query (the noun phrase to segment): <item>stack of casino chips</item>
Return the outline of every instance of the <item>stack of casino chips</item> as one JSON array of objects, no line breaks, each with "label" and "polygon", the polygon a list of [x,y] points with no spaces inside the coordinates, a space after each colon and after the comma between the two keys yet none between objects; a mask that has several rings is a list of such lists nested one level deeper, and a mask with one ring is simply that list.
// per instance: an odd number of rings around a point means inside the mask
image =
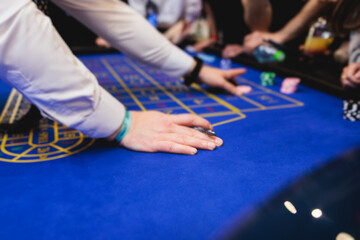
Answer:
[{"label": "stack of casino chips", "polygon": [[297,90],[298,84],[300,83],[300,79],[298,78],[285,78],[282,83],[281,87],[280,92],[286,94],[292,94],[296,92]]},{"label": "stack of casino chips", "polygon": [[272,72],[263,72],[261,75],[261,85],[264,86],[273,86],[275,84],[275,80],[276,74]]},{"label": "stack of casino chips", "polygon": [[359,121],[360,119],[360,100],[348,99],[343,101],[343,118],[347,120],[354,121]]}]

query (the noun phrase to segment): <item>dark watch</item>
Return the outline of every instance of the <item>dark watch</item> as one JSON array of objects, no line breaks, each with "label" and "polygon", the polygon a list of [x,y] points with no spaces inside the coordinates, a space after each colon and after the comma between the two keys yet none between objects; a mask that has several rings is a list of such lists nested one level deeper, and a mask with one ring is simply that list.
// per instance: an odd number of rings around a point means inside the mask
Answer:
[{"label": "dark watch", "polygon": [[190,85],[198,80],[198,77],[201,69],[203,65],[203,61],[199,58],[198,57],[194,57],[195,62],[196,60],[196,65],[192,72],[184,76],[184,83],[186,86],[190,86]]}]

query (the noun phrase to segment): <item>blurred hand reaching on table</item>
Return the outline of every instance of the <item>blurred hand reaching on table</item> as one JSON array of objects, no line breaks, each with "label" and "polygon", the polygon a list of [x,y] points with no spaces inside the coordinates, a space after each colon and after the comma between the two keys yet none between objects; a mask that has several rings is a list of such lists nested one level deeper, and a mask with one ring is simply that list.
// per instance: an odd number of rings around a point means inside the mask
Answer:
[{"label": "blurred hand reaching on table", "polygon": [[354,62],[356,63],[351,63],[346,67],[344,68],[342,73],[341,76],[341,82],[344,87],[354,87],[352,88],[359,87],[360,85],[360,63]]}]

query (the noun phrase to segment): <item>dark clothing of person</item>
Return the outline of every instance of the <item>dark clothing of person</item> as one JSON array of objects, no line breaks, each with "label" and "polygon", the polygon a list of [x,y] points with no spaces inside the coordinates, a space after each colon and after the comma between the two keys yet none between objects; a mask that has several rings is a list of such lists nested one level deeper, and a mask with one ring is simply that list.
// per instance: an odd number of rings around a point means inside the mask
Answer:
[{"label": "dark clothing of person", "polygon": [[[215,17],[215,22],[220,35],[222,35],[222,41],[223,45],[236,43],[238,44],[242,44],[244,36],[250,33],[250,29],[246,24],[244,20],[244,9],[241,3],[241,0],[226,0],[222,1],[214,0],[203,0],[209,3],[210,7],[211,7]],[[296,16],[305,4],[304,0],[269,0],[272,6],[273,12],[272,22],[270,27],[270,31],[273,32],[279,30],[284,26],[295,16]],[[291,41],[297,44],[304,41],[304,35],[301,36],[294,41]]]}]

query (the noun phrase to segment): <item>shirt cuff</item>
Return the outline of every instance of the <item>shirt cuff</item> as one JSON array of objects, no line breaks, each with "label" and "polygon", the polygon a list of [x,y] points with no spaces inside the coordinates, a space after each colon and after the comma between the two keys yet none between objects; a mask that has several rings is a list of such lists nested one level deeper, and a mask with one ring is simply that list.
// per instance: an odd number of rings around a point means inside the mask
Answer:
[{"label": "shirt cuff", "polygon": [[89,115],[86,118],[77,128],[78,129],[88,136],[94,138],[104,138],[108,137],[114,133],[121,125],[125,115],[125,109],[123,105],[115,98],[105,90],[106,89],[101,88],[100,96],[100,100],[95,110]]}]

